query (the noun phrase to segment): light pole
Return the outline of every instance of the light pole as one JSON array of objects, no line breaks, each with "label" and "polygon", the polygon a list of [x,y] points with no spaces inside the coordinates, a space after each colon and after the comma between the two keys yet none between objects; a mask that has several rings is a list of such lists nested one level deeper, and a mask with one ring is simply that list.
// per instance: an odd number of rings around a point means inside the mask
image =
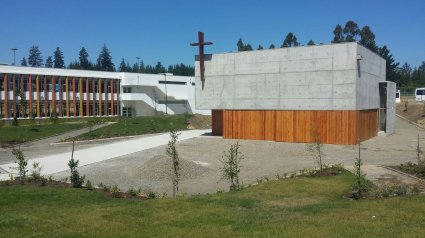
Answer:
[{"label": "light pole", "polygon": [[136,57],[137,61],[137,68],[138,66],[137,71],[139,74],[140,72],[140,57],[138,56]]},{"label": "light pole", "polygon": [[19,49],[15,48],[10,49],[13,51],[13,66],[15,66],[15,61],[16,51]]},{"label": "light pole", "polygon": [[162,74],[164,75],[165,79],[165,91],[166,95],[165,102],[166,110],[165,114],[168,114],[168,100],[167,85],[167,73]]}]

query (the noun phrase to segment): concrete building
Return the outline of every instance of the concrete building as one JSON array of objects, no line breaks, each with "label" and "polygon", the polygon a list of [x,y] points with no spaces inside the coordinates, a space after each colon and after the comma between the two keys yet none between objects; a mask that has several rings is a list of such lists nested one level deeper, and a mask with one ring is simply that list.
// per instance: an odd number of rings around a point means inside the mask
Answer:
[{"label": "concrete building", "polygon": [[[205,55],[205,81],[201,83],[198,56],[195,60],[196,90],[196,105],[197,109],[212,109],[213,121],[213,133],[227,138],[301,142],[311,142],[319,139],[322,143],[341,144],[352,144],[377,136],[378,130],[383,129],[392,134],[394,119],[387,119],[395,114],[386,110],[394,110],[391,97],[385,101],[385,105],[380,105],[388,90],[395,90],[395,84],[386,81],[386,61],[378,55],[357,43],[345,43],[324,45],[274,49]],[[385,86],[380,91],[380,82],[385,82]]]},{"label": "concrete building", "polygon": [[63,117],[117,116],[145,116],[166,113],[170,114],[189,113],[207,113],[211,111],[196,111],[194,98],[195,90],[194,77],[175,76],[166,74],[160,75],[78,70],[6,66],[0,65],[0,119],[23,118],[28,118],[32,116],[39,118],[54,116]]}]

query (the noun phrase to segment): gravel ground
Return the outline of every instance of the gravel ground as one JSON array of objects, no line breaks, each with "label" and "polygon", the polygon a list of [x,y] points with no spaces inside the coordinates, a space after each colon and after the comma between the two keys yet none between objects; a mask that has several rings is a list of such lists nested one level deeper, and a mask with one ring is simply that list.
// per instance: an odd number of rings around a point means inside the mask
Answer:
[{"label": "gravel ground", "polygon": [[[116,185],[124,191],[131,187],[148,189],[160,194],[172,195],[172,182],[169,178],[171,166],[165,152],[166,146],[162,146],[147,150],[78,168],[81,174],[85,174],[95,184],[102,183],[110,185]],[[179,142],[177,148],[182,159],[183,169],[180,184],[180,191],[184,194],[213,193],[219,190],[228,190],[228,184],[220,178],[221,159],[224,151],[238,141],[219,137],[204,136]],[[291,174],[305,168],[313,168],[317,166],[306,151],[306,143],[292,143],[246,140],[242,140],[240,149],[245,157],[241,164],[241,177],[244,184],[251,184],[264,177],[274,178],[278,175]],[[425,131],[397,117],[396,124],[396,133],[389,136],[378,136],[362,143],[362,156],[365,165],[393,165],[416,160],[416,143],[418,132],[422,141],[425,141]],[[354,160],[357,155],[357,146],[324,145],[325,163],[340,163],[350,167],[354,165]],[[54,174],[57,179],[69,176],[68,171]]]}]

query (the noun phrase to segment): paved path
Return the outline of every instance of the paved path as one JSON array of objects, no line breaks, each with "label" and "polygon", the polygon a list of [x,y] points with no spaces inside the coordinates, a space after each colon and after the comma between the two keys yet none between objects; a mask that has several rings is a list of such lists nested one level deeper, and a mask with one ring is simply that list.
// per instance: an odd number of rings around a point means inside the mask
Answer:
[{"label": "paved path", "polygon": [[[169,136],[168,132],[157,135],[131,139],[123,141],[113,142],[109,144],[94,146],[90,148],[80,149],[76,148],[74,152],[74,158],[79,161],[79,166],[83,166],[117,157],[126,155],[164,145],[168,144]],[[71,157],[72,151],[63,153],[55,154],[38,158],[31,159],[27,162],[30,168],[34,162],[39,162],[42,169],[42,174],[51,174],[67,170],[69,169],[67,164]],[[187,131],[182,131],[178,141],[180,141],[200,136],[210,131],[211,130],[189,130]],[[0,170],[7,172],[0,174],[0,180],[9,179],[9,174],[14,172],[10,167],[16,167],[16,163],[0,164]]]},{"label": "paved path", "polygon": [[[52,147],[51,144],[68,138],[73,137],[89,132],[90,128],[86,127],[81,129],[71,131],[63,133],[53,136],[33,141],[22,143],[20,147],[27,159],[37,158],[49,155],[50,154],[54,154],[59,153],[63,151],[63,147],[70,147],[66,145],[61,145]],[[0,148],[0,164],[4,164],[13,162],[15,158],[11,153],[13,148]],[[106,124],[101,124],[93,126],[91,130],[95,130],[110,125],[110,123],[104,123]]]}]

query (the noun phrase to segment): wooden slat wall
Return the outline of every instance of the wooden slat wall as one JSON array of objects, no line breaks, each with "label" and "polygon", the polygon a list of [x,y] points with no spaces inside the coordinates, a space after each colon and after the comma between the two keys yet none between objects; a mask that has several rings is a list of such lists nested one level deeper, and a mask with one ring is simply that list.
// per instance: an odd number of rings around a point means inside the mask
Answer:
[{"label": "wooden slat wall", "polygon": [[358,138],[363,141],[372,137],[376,136],[378,129],[378,110],[350,111],[275,111],[271,110],[267,111],[261,110],[213,110],[213,134],[220,135],[221,131],[224,138],[266,140],[292,142],[313,142],[317,137],[322,143],[329,144],[356,144]]},{"label": "wooden slat wall", "polygon": [[364,110],[358,112],[359,130],[359,137],[361,141],[367,140],[368,139],[377,135],[379,123],[378,125],[378,114],[377,110]]}]

